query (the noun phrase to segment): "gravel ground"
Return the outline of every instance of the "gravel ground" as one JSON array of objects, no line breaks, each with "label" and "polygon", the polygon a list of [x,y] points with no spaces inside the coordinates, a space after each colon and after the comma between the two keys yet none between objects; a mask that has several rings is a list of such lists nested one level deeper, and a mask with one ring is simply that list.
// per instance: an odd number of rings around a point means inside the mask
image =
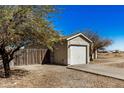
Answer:
[{"label": "gravel ground", "polygon": [[103,76],[91,74],[89,73],[68,69],[64,66],[52,65],[32,65],[28,66],[22,66],[14,68],[13,67],[12,74],[11,78],[6,79],[2,78],[0,78],[0,87],[7,87],[30,88],[64,88],[114,88],[118,88],[124,87],[124,81],[111,78]]}]

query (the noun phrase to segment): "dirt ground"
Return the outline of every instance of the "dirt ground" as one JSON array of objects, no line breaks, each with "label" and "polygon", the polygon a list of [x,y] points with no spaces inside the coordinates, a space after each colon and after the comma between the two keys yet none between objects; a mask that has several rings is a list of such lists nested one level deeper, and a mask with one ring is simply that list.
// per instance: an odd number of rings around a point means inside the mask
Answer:
[{"label": "dirt ground", "polygon": [[8,79],[0,78],[0,87],[9,87],[16,88],[14,87],[23,88],[57,88],[101,88],[99,87],[105,88],[112,87],[116,88],[117,87],[124,87],[124,81],[111,78],[98,75],[96,75],[88,73],[77,71],[69,69],[68,70],[65,66],[51,65],[33,65],[29,66],[23,66],[17,67],[13,69],[13,75]]},{"label": "dirt ground", "polygon": [[[0,87],[19,88],[124,88],[124,81],[115,79],[113,78],[97,75],[84,72],[72,70],[71,69],[67,69],[66,66],[52,65],[30,65],[28,66],[20,66],[12,68],[12,75],[11,77],[6,79],[4,78],[0,78]],[[99,57],[102,57],[98,59],[104,59],[103,61],[101,60],[93,63],[95,63],[108,62],[113,61],[116,63],[117,63],[119,59],[119,61],[123,61],[123,57],[117,56],[112,58],[111,56],[115,56],[116,55],[111,55],[108,59],[108,55],[104,54],[100,54]],[[106,57],[106,58],[103,57],[107,56]],[[106,60],[107,60],[109,61],[105,61]]]}]

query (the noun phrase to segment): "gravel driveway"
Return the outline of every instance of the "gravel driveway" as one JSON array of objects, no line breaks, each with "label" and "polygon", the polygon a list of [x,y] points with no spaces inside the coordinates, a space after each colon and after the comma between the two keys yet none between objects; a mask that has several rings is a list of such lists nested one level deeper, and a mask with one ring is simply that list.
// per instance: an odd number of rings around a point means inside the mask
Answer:
[{"label": "gravel driveway", "polygon": [[109,88],[115,87],[113,88],[120,87],[124,87],[124,81],[119,80],[111,78],[98,75],[96,75],[84,72],[77,71],[69,69],[65,69],[67,68],[65,66],[51,65],[32,65],[28,66],[23,66],[17,67],[13,69],[13,73],[12,77],[8,79],[0,78],[0,87],[24,87],[28,88],[32,87],[33,88],[37,87],[42,88],[55,88],[72,88],[70,87],[79,88],[106,88],[111,87]]}]

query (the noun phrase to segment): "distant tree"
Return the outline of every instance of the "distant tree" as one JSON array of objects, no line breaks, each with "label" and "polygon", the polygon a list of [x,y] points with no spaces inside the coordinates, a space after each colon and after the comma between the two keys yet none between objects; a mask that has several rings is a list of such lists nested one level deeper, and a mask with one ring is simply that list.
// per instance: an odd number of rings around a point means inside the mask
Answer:
[{"label": "distant tree", "polygon": [[92,43],[90,55],[91,60],[93,60],[94,57],[96,60],[97,56],[97,51],[98,49],[102,49],[112,44],[112,40],[106,39],[104,39],[97,34],[97,33],[90,30],[87,30],[82,33],[87,36],[91,41],[92,39],[93,45]]},{"label": "distant tree", "polygon": [[47,20],[47,16],[48,18],[50,13],[54,13],[56,11],[54,7],[52,6],[0,6],[0,53],[4,68],[6,78],[10,77],[10,67],[9,63],[13,60],[15,56],[15,52],[17,52],[21,47],[29,45],[36,44],[52,49],[52,45],[57,41],[58,41],[59,36],[57,32],[53,29],[52,23]]}]

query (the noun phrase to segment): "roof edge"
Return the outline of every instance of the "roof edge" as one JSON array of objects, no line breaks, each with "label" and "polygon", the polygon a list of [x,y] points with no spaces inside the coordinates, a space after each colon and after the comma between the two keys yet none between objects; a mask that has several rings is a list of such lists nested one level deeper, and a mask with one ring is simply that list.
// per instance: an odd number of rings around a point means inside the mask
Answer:
[{"label": "roof edge", "polygon": [[92,43],[92,40],[91,40],[83,34],[81,33],[77,33],[79,34],[76,34],[67,38],[66,40],[69,40],[81,35],[83,37],[91,43]]}]

